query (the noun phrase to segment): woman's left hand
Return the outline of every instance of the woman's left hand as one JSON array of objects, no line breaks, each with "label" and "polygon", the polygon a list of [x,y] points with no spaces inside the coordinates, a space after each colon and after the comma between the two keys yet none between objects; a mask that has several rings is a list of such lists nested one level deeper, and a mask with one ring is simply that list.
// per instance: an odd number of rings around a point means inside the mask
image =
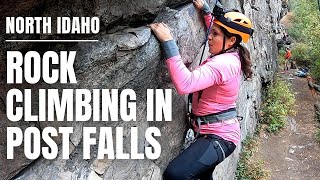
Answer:
[{"label": "woman's left hand", "polygon": [[149,25],[146,26],[150,28],[151,28],[151,29],[159,40],[161,42],[163,42],[168,41],[173,39],[173,38],[170,31],[169,27],[164,23],[163,22],[161,23],[153,23]]}]

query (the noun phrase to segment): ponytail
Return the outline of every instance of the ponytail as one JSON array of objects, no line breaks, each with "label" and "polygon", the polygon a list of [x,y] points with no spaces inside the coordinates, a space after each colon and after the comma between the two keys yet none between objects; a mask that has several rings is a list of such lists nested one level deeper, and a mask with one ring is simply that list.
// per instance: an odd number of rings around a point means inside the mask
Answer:
[{"label": "ponytail", "polygon": [[246,77],[247,78],[251,78],[252,76],[251,63],[250,54],[247,48],[243,46],[240,44],[238,44],[237,49],[238,49],[240,58],[241,66],[243,72]]}]

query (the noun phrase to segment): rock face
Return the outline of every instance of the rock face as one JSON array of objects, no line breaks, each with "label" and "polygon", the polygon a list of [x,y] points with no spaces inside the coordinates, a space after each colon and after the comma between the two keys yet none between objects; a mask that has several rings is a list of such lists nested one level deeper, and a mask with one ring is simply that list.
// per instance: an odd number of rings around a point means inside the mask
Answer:
[{"label": "rock face", "polygon": [[[196,11],[192,4],[188,4],[187,1],[167,0],[148,1],[144,0],[132,1],[127,0],[121,1],[95,1],[91,0],[81,1],[28,1],[9,1],[2,5],[0,12],[2,17],[11,16],[98,16],[101,21],[101,29],[99,34],[90,36],[84,35],[86,39],[98,39],[98,42],[88,43],[7,43],[1,40],[0,92],[1,134],[6,134],[6,127],[13,126],[19,126],[22,130],[28,127],[33,126],[43,129],[48,126],[56,127],[63,126],[70,126],[74,128],[74,132],[69,138],[70,158],[66,160],[61,158],[61,151],[54,161],[41,158],[30,160],[24,157],[23,146],[16,148],[13,160],[6,160],[6,138],[2,136],[0,144],[1,159],[0,166],[0,174],[3,179],[35,179],[40,176],[44,179],[161,179],[161,175],[166,166],[181,150],[185,126],[184,120],[185,108],[185,98],[178,95],[173,89],[172,116],[173,122],[146,122],[146,89],[174,88],[170,81],[166,70],[158,41],[145,25],[151,22],[166,22],[171,28],[185,63],[194,65],[198,62],[204,36],[204,25],[200,13]],[[25,122],[13,123],[6,118],[5,100],[7,91],[13,88],[23,89],[28,88],[33,89],[35,101],[32,101],[32,111],[37,113],[39,105],[37,100],[38,94],[37,90],[41,88],[46,89],[50,88],[63,89],[67,88],[78,89],[119,89],[119,93],[122,89],[133,89],[136,93],[137,101],[137,122],[95,122],[91,120],[87,122]],[[241,123],[242,139],[254,132],[257,121],[261,102],[261,94],[265,85],[273,79],[276,66],[276,57],[277,49],[275,39],[275,30],[279,28],[279,23],[281,10],[281,0],[262,1],[228,0],[222,2],[225,7],[238,9],[252,19],[255,31],[253,37],[246,46],[252,54],[254,77],[249,81],[242,81],[237,110],[239,115],[244,117]],[[78,83],[65,85],[59,84],[48,85],[44,83],[15,85],[6,85],[6,52],[10,50],[18,50],[24,52],[32,50],[43,52],[50,50],[55,51],[77,51],[76,60],[74,66]],[[143,152],[148,145],[143,135],[147,127],[156,126],[161,130],[161,138],[157,138],[162,150],[160,158],[153,160],[125,160],[97,159],[97,146],[91,146],[91,159],[83,160],[82,128],[85,126],[94,127],[123,127],[124,132],[123,137],[125,152],[130,150],[131,127],[138,127],[138,152]],[[217,167],[214,173],[214,179],[234,179],[234,174],[237,164],[240,147],[231,156]],[[69,38],[80,39],[75,35],[58,36],[54,33],[50,35],[11,35],[5,34],[4,19],[1,17],[1,30],[0,39],[60,39]],[[55,139],[61,150],[61,136]]]}]

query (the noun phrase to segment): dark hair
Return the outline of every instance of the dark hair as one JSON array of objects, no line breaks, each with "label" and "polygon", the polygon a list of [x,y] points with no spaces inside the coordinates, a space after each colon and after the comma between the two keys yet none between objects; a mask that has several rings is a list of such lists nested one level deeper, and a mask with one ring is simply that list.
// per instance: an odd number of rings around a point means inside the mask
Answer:
[{"label": "dark hair", "polygon": [[246,78],[250,78],[252,77],[251,62],[250,53],[247,48],[241,45],[240,43],[242,40],[241,36],[236,34],[233,34],[229,32],[223,27],[220,26],[221,29],[223,33],[227,38],[232,38],[230,37],[234,36],[236,37],[236,41],[233,46],[232,48],[237,48],[239,52],[240,59],[241,65],[242,70],[246,77]]}]

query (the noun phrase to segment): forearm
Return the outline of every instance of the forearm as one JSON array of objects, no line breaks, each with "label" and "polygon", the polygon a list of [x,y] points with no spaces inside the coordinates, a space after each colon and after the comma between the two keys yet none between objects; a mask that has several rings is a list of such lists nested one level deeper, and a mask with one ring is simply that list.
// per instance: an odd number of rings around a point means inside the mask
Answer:
[{"label": "forearm", "polygon": [[214,18],[211,14],[207,14],[203,16],[205,21],[206,27],[208,30],[210,28],[211,22],[213,23]]},{"label": "forearm", "polygon": [[161,44],[163,49],[166,60],[166,64],[171,78],[173,83],[176,88],[178,93],[180,94],[184,94],[188,93],[184,90],[186,90],[185,86],[183,82],[185,77],[189,76],[190,72],[186,67],[183,62],[179,53],[179,49],[174,40],[170,40],[165,42]]}]

